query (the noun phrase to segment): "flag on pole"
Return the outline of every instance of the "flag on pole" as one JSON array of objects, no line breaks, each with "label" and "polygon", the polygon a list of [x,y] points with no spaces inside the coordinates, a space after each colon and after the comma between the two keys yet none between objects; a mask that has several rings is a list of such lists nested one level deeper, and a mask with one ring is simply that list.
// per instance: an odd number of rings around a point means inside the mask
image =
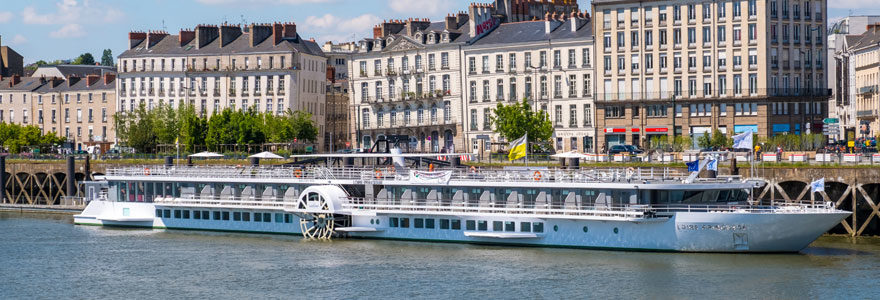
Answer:
[{"label": "flag on pole", "polygon": [[706,169],[710,171],[718,171],[717,165],[718,166],[716,158],[711,160],[710,159],[706,166]]},{"label": "flag on pole", "polygon": [[747,149],[751,150],[753,146],[753,132],[750,130],[734,136],[733,139],[733,149]]},{"label": "flag on pole", "polygon": [[811,191],[814,192],[824,192],[825,190],[825,178],[822,178],[811,182]]},{"label": "flag on pole", "polygon": [[522,137],[514,141],[509,144],[510,151],[508,155],[508,160],[512,161],[526,156],[527,148],[527,134]]},{"label": "flag on pole", "polygon": [[688,170],[688,172],[699,172],[699,160],[695,160],[697,161],[688,162],[686,163]]}]

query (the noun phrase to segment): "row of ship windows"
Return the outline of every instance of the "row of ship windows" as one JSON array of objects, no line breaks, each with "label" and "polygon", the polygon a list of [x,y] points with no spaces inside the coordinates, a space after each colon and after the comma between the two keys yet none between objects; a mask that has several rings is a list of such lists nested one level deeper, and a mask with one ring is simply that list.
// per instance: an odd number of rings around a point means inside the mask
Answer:
[{"label": "row of ship windows", "polygon": [[[516,222],[510,221],[492,221],[492,231],[499,232],[516,232]],[[531,232],[540,233],[544,232],[544,226],[543,222],[519,222],[519,232]],[[412,228],[436,229],[436,219],[427,218],[412,218]],[[488,231],[488,221],[484,220],[465,220],[465,230],[472,231]],[[461,230],[461,220],[455,219],[439,219],[439,229],[444,230]],[[389,227],[394,228],[409,228],[411,224],[409,218],[390,217],[389,220]],[[371,224],[379,225],[379,219],[371,220]]]},{"label": "row of ship windows", "polygon": [[273,222],[273,214],[275,223],[292,223],[293,218],[292,214],[275,213],[243,212],[215,211],[186,210],[156,209],[156,218],[172,219],[217,220],[227,221],[256,222],[261,222],[268,223]]}]

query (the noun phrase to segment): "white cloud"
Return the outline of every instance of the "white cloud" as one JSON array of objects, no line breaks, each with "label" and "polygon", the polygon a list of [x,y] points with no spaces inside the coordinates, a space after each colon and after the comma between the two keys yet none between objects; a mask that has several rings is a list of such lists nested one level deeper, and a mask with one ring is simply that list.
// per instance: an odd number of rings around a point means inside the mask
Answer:
[{"label": "white cloud", "polygon": [[124,14],[122,11],[95,1],[86,0],[79,2],[76,0],[63,0],[55,4],[56,10],[52,12],[41,13],[33,6],[28,6],[24,8],[21,15],[24,23],[29,24],[40,24],[44,25],[61,24],[68,24],[76,22],[101,23],[112,23],[124,19]]},{"label": "white cloud", "polygon": [[828,1],[827,5],[829,8],[842,9],[848,9],[871,8],[876,8],[877,4],[877,0],[837,0],[833,1]]},{"label": "white cloud", "polygon": [[15,45],[19,45],[27,43],[27,38],[20,34],[17,34],[12,38],[11,43]]},{"label": "white cloud", "polygon": [[12,18],[13,17],[13,13],[12,12],[0,11],[0,23],[5,23],[9,22]]},{"label": "white cloud", "polygon": [[304,32],[308,32],[319,35],[321,41],[331,41],[340,42],[358,40],[371,32],[373,25],[378,24],[382,20],[378,17],[371,14],[366,14],[351,18],[343,18],[330,14],[326,14],[322,16],[311,16],[307,17],[303,26]]},{"label": "white cloud", "polygon": [[445,15],[445,14],[454,10],[456,5],[452,0],[431,0],[427,1],[397,0],[388,0],[389,8],[395,12],[410,15],[414,17],[437,17]]},{"label": "white cloud", "polygon": [[73,38],[85,36],[85,32],[80,24],[72,23],[63,26],[58,30],[49,33],[49,36],[55,38]]}]

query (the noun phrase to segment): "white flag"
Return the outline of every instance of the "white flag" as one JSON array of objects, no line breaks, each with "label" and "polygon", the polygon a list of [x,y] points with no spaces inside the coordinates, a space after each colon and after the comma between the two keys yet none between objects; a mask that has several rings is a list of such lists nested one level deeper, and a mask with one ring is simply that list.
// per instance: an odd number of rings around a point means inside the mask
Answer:
[{"label": "white flag", "polygon": [[826,179],[822,178],[815,181],[811,182],[811,191],[814,192],[824,192],[825,190],[825,180]]},{"label": "white flag", "polygon": [[713,171],[718,171],[718,167],[717,160],[715,159],[713,159],[709,161],[706,166],[706,170]]},{"label": "white flag", "polygon": [[753,134],[751,130],[749,130],[733,137],[733,149],[747,149],[751,150],[753,147]]}]

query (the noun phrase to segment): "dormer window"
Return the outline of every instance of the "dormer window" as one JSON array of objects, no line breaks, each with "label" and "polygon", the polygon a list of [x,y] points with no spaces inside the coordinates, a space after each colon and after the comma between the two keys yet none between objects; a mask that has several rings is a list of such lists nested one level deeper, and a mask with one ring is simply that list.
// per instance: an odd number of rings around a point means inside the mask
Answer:
[{"label": "dormer window", "polygon": [[444,32],[442,36],[442,42],[447,43],[449,42],[449,36],[448,32]]},{"label": "dormer window", "polygon": [[428,38],[428,42],[433,44],[433,43],[437,42],[435,40],[435,34],[431,33],[433,34],[429,34]]},{"label": "dormer window", "polygon": [[391,44],[394,40],[394,38],[392,37],[390,37],[388,38],[386,43],[389,44]]}]

